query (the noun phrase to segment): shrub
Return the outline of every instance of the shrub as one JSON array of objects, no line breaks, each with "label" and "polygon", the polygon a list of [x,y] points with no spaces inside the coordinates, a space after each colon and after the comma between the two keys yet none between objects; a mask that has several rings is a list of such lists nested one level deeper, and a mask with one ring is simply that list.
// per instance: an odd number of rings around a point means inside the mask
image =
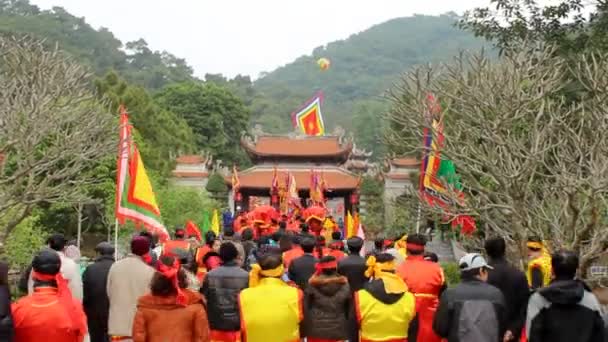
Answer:
[{"label": "shrub", "polygon": [[452,287],[460,283],[460,269],[457,263],[455,262],[442,262],[441,265],[443,269],[445,278],[447,282],[448,286]]}]

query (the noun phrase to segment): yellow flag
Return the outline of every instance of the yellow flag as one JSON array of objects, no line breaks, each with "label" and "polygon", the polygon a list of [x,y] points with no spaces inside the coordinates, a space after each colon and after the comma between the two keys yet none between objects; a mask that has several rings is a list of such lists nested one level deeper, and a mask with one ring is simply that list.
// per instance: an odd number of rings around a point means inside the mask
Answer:
[{"label": "yellow flag", "polygon": [[356,229],[353,217],[350,212],[350,211],[347,212],[346,223],[346,230],[347,234],[346,238],[349,238],[356,235]]},{"label": "yellow flag", "polygon": [[212,222],[211,225],[211,230],[217,235],[215,236],[219,235],[220,229],[220,227],[219,214],[217,209],[216,208],[213,212]]}]

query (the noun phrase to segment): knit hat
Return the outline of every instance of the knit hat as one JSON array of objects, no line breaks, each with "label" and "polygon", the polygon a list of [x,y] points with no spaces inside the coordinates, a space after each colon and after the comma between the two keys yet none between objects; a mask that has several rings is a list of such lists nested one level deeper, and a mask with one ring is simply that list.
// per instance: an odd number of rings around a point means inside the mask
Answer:
[{"label": "knit hat", "polygon": [[131,244],[131,252],[136,255],[138,256],[142,256],[148,253],[149,253],[150,247],[150,243],[149,239],[139,236],[137,236],[132,239]]}]

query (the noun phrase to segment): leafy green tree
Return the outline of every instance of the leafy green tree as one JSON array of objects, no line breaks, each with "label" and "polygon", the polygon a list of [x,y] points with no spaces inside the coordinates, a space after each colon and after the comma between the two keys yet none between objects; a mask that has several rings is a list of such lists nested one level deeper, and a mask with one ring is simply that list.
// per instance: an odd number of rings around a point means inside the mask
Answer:
[{"label": "leafy green tree", "polygon": [[388,108],[388,103],[376,101],[360,101],[355,104],[353,112],[353,128],[354,134],[358,147],[362,147],[371,152],[373,160],[382,160],[385,153],[385,146],[382,139],[384,130],[384,120],[381,120],[381,116]]},{"label": "leafy green tree", "polygon": [[142,156],[147,167],[167,175],[173,169],[173,159],[177,154],[193,152],[195,148],[194,136],[186,121],[167,108],[160,107],[143,87],[129,84],[123,80],[115,73],[109,73],[102,79],[98,79],[95,83],[99,96],[110,101],[112,109],[117,113],[119,105],[124,104],[129,112],[130,121],[137,133],[138,148],[142,151]]},{"label": "leafy green tree", "polygon": [[157,191],[157,197],[159,204],[163,222],[168,229],[185,225],[187,220],[191,220],[196,223],[202,230],[203,218],[204,212],[209,212],[218,206],[217,203],[208,196],[207,192],[185,187],[170,185]]},{"label": "leafy green tree", "polygon": [[193,79],[193,71],[184,59],[175,56],[166,51],[152,51],[148,46],[146,40],[141,39],[127,43],[126,46],[130,70],[128,74],[129,79],[149,89],[157,90],[171,83],[188,81]]},{"label": "leafy green tree", "polygon": [[483,37],[491,42],[503,52],[519,46],[524,42],[529,44],[540,43],[550,44],[558,47],[557,52],[562,54],[577,53],[586,49],[595,49],[604,50],[608,49],[608,3],[604,1],[599,1],[592,10],[590,14],[584,13],[591,9],[579,0],[561,0],[546,6],[539,5],[539,1],[492,0],[490,6],[477,8],[467,13],[459,22],[459,26],[474,33],[476,36]]},{"label": "leafy green tree", "polygon": [[24,268],[31,263],[33,255],[41,249],[45,244],[48,234],[39,223],[39,217],[36,215],[31,215],[18,224],[13,232],[6,241],[4,248],[5,254],[11,267],[20,268]]},{"label": "leafy green tree", "polygon": [[239,144],[241,133],[247,129],[249,120],[249,112],[240,99],[225,88],[221,87],[214,83],[201,83],[189,82],[171,85],[162,90],[155,98],[165,109],[173,111],[186,121],[194,133],[197,149],[210,151],[218,159],[229,165],[234,163],[240,165],[247,164],[247,159]]}]

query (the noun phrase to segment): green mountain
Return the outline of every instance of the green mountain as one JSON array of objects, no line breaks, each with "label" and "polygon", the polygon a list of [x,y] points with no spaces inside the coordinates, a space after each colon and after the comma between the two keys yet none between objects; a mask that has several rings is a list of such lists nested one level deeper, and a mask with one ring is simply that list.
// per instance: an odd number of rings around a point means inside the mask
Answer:
[{"label": "green mountain", "polygon": [[[370,120],[378,120],[379,112],[388,107],[382,98],[383,93],[397,81],[401,73],[412,66],[449,60],[463,50],[480,50],[484,45],[483,40],[476,38],[471,34],[453,26],[458,18],[455,14],[451,13],[439,16],[430,16],[418,15],[390,20],[353,35],[344,40],[333,42],[315,49],[311,55],[302,56],[293,62],[264,75],[253,84],[259,100],[253,102],[254,123],[260,123],[269,131],[281,131],[290,130],[290,113],[320,89],[325,94],[324,119],[329,129],[338,124],[348,129],[357,131],[361,128],[369,128]],[[323,56],[331,61],[331,67],[326,71],[321,71],[315,62]]]},{"label": "green mountain", "polygon": [[82,18],[76,17],[60,7],[54,7],[49,10],[40,10],[37,6],[30,4],[28,0],[0,0],[0,34],[7,34],[16,35],[25,34],[43,39],[50,45],[57,45],[82,63],[88,66],[98,75],[102,75],[111,70],[117,71],[129,81],[136,83],[152,90],[158,90],[170,83],[188,81],[194,79],[192,68],[186,64],[185,60],[177,57],[166,51],[152,51],[143,39],[124,44],[113,35],[108,29],[104,28],[97,30],[92,27]]}]

